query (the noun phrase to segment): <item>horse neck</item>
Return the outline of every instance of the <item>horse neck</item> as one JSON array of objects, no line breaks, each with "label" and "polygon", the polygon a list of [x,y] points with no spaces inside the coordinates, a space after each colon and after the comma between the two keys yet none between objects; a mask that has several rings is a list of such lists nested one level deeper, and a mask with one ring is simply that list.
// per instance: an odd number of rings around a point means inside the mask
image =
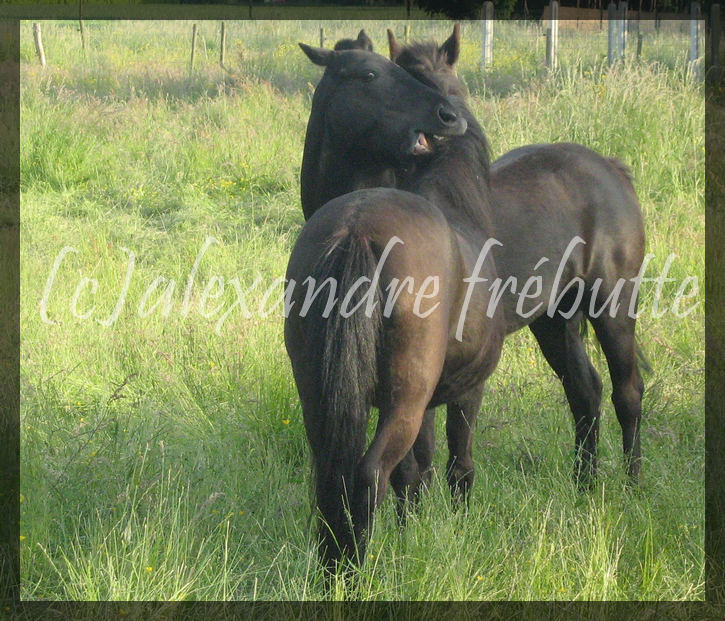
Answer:
[{"label": "horse neck", "polygon": [[408,180],[408,189],[423,196],[438,206],[452,224],[462,226],[470,233],[492,234],[492,225],[490,217],[489,168],[489,147],[483,131],[473,116],[466,110],[468,125],[466,133],[462,136],[448,138],[441,148],[426,165],[418,168]]}]

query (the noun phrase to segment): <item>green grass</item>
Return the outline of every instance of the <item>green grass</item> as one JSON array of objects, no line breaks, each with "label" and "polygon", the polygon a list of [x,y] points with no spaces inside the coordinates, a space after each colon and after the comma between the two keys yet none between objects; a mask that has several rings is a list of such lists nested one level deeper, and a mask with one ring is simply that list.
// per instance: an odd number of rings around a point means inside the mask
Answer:
[{"label": "green grass", "polygon": [[[22,24],[21,167],[21,594],[24,599],[317,599],[324,596],[312,545],[310,462],[298,398],[284,349],[280,308],[260,317],[264,289],[283,272],[302,222],[297,179],[311,94],[321,72],[298,51],[296,40],[316,42],[320,22],[230,22],[227,73],[216,66],[218,22],[201,23],[197,69],[187,74],[190,23],[87,23],[90,49],[84,61],[74,23],[42,23],[49,66],[43,71],[36,65],[30,23]],[[661,34],[661,58],[608,69],[594,53],[562,57],[560,71],[550,76],[527,48],[531,33],[515,23],[497,29],[509,46],[484,74],[478,67],[478,26],[465,24],[460,72],[472,90],[471,106],[486,130],[496,156],[523,144],[568,139],[620,158],[632,167],[645,216],[651,277],[677,252],[659,306],[669,309],[681,279],[696,275],[700,283],[697,309],[685,318],[651,316],[655,285],[643,285],[639,337],[653,366],[644,400],[642,486],[623,492],[619,426],[608,398],[610,388],[602,353],[592,338],[586,345],[605,382],[598,487],[590,494],[578,495],[571,484],[573,425],[562,390],[526,331],[511,335],[488,387],[475,438],[476,481],[468,514],[451,512],[443,472],[446,457],[443,412],[438,415],[434,486],[404,531],[397,528],[390,499],[380,510],[366,563],[356,586],[338,584],[334,596],[367,599],[699,599],[704,595],[704,100],[702,88],[689,82],[677,45],[679,34]],[[381,51],[389,22],[327,22],[329,39],[354,35],[363,25]],[[75,247],[60,266],[47,304],[51,325],[40,320],[41,300],[54,260],[65,245]],[[450,33],[450,24],[415,22],[413,35],[441,40]],[[135,257],[126,302],[113,325],[101,325],[116,308],[129,267],[129,250]],[[199,264],[184,316],[184,295],[195,258],[209,236],[216,238]],[[219,325],[220,317],[234,302],[234,277],[246,293],[248,316],[238,307]],[[167,317],[161,306],[141,317],[174,280]],[[81,279],[97,279],[78,291],[75,317],[71,308]]]}]

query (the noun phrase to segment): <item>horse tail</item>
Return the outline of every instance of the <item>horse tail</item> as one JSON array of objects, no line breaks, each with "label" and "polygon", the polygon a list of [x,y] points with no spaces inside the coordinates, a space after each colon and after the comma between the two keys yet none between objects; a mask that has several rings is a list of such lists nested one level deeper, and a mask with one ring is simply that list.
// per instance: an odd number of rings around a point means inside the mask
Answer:
[{"label": "horse tail", "polygon": [[[334,241],[317,264],[312,275],[316,283],[322,283],[330,277],[335,285],[339,300],[326,319],[324,315],[328,299],[318,294],[307,316],[312,329],[311,353],[318,358],[321,374],[320,416],[321,448],[315,457],[317,502],[324,521],[320,532],[323,545],[331,543],[341,551],[353,552],[354,539],[346,513],[355,488],[355,470],[364,452],[368,417],[377,383],[378,354],[382,335],[382,295],[378,285],[372,292],[363,283],[347,296],[359,279],[367,278],[371,287],[378,261],[368,237],[348,233]],[[342,309],[348,314],[352,309],[357,309],[346,317],[341,314]],[[371,308],[365,296],[372,296]],[[331,540],[332,533],[336,533],[337,541]],[[331,550],[333,558],[339,555]]]},{"label": "horse tail", "polygon": [[648,375],[652,373],[653,369],[643,349],[637,340],[635,343],[635,349],[638,365],[638,366],[644,373]]},{"label": "horse tail", "polygon": [[[641,371],[647,375],[652,373],[653,369],[639,341],[635,340],[634,349],[635,347],[635,354],[637,359],[638,367]],[[579,335],[582,340],[586,339],[588,334],[589,320],[583,313],[580,318],[579,329]]]}]

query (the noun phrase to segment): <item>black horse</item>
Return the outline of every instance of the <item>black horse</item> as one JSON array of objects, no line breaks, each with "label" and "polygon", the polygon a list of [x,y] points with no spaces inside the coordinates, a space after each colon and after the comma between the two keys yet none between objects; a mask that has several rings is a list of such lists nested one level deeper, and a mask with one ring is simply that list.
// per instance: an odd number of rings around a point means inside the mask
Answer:
[{"label": "black horse", "polygon": [[[497,236],[504,244],[494,249],[500,276],[516,278],[518,285],[532,276],[541,277],[542,291],[519,313],[516,308],[520,298],[504,287],[502,298],[509,333],[529,324],[552,368],[562,380],[575,419],[576,435],[576,477],[582,487],[591,483],[595,472],[601,381],[585,353],[579,329],[586,317],[593,323],[609,364],[613,387],[613,400],[622,431],[624,453],[630,478],[636,483],[640,466],[639,425],[643,387],[636,360],[639,354],[634,337],[637,290],[631,279],[637,275],[642,261],[644,237],[641,213],[627,168],[614,158],[605,158],[579,145],[562,143],[550,145],[531,145],[511,151],[495,162],[490,171],[483,165],[480,176],[490,184],[491,199],[488,209]],[[358,164],[353,156],[346,159],[347,173],[332,176],[326,161],[308,161],[301,178],[303,206],[307,217],[321,205],[316,195],[334,196],[358,187],[380,183],[408,188],[420,169],[411,161],[404,166],[378,158],[377,176],[355,176]],[[466,98],[467,92],[452,70],[458,57],[460,34],[457,24],[451,37],[441,46],[420,43],[403,49],[389,31],[391,57],[421,81],[454,98]],[[433,447],[433,411],[428,409],[414,451],[419,471],[426,472],[431,464]],[[564,314],[550,315],[547,302],[556,284],[555,299],[574,282],[578,288],[560,300]],[[313,117],[321,112],[314,107],[304,152],[320,152],[321,134],[311,130]],[[556,270],[569,242],[582,239],[563,265],[562,279],[556,279]],[[620,308],[616,313],[598,312],[611,295],[619,296]],[[341,152],[341,146],[329,140],[324,143],[327,161],[340,162],[333,154]],[[543,305],[536,313],[527,311],[543,301]],[[543,257],[551,260],[537,269],[537,264]],[[429,147],[443,146],[421,138]],[[586,289],[580,300],[577,296],[579,286]],[[576,279],[586,277],[581,286]],[[305,188],[315,188],[315,194]]]},{"label": "black horse", "polygon": [[463,131],[462,120],[457,117],[449,101],[429,88],[421,90],[421,84],[403,71],[398,71],[390,61],[376,54],[355,50],[334,51],[311,47],[301,43],[301,47],[313,63],[329,68],[314,92],[311,113],[307,128],[301,171],[301,203],[306,220],[327,201],[355,189],[396,185],[395,168],[407,165],[417,156],[429,152],[426,136],[441,136],[447,133]]},{"label": "black horse", "polygon": [[373,52],[373,46],[372,42],[366,33],[364,29],[361,29],[356,39],[347,39],[347,38],[337,41],[333,49],[336,50],[347,50],[356,49]]},{"label": "black horse", "polygon": [[[454,112],[449,102],[383,57],[363,51],[335,51],[303,47],[309,58],[326,69],[314,97],[305,153],[308,174],[314,165],[318,186],[307,186],[306,212],[313,211],[293,249],[286,276],[292,292],[287,301],[285,340],[301,402],[306,430],[314,459],[322,560],[332,568],[342,555],[361,560],[375,507],[380,504],[390,481],[399,499],[414,495],[428,474],[418,466],[428,460],[419,452],[431,448],[425,439],[416,445],[427,408],[448,403],[449,483],[456,497],[466,497],[472,481],[472,433],[485,381],[497,364],[506,327],[503,312],[491,304],[491,291],[481,283],[494,281],[497,271],[490,255],[487,186],[480,177],[488,165],[488,146],[482,129],[462,104]],[[340,195],[338,189],[346,184],[350,190],[390,168],[418,168],[408,192],[390,188],[363,189]],[[380,412],[375,437],[366,451],[365,442],[369,410],[374,404]],[[318,210],[315,203],[337,195]]]},{"label": "black horse", "polygon": [[[595,473],[602,381],[585,352],[580,328],[590,321],[606,357],[613,386],[612,400],[622,432],[624,454],[630,481],[637,482],[641,459],[640,434],[641,402],[644,388],[638,367],[639,349],[634,338],[638,287],[634,284],[644,257],[644,225],[629,169],[615,158],[606,158],[580,145],[562,143],[524,146],[507,153],[481,174],[487,176],[491,200],[487,208],[495,237],[503,244],[492,251],[499,276],[517,282],[517,295],[506,288],[501,300],[509,333],[529,325],[545,357],[562,382],[576,424],[576,477],[582,487],[590,484]],[[451,98],[465,99],[468,93],[453,71],[460,50],[460,27],[456,23],[452,34],[440,47],[433,43],[417,43],[403,48],[388,29],[390,58],[419,80]],[[521,284],[536,276],[541,285],[536,295],[528,297],[525,310],[520,301]],[[560,298],[560,312],[552,314],[548,301]],[[562,261],[571,243],[577,244]]]}]

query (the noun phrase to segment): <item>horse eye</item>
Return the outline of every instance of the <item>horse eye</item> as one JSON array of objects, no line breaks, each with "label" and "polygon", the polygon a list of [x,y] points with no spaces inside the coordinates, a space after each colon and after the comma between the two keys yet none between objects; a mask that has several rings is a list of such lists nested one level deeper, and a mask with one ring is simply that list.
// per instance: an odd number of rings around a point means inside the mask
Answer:
[{"label": "horse eye", "polygon": [[369,82],[375,78],[377,76],[375,72],[370,71],[365,75],[363,79],[365,82]]}]

